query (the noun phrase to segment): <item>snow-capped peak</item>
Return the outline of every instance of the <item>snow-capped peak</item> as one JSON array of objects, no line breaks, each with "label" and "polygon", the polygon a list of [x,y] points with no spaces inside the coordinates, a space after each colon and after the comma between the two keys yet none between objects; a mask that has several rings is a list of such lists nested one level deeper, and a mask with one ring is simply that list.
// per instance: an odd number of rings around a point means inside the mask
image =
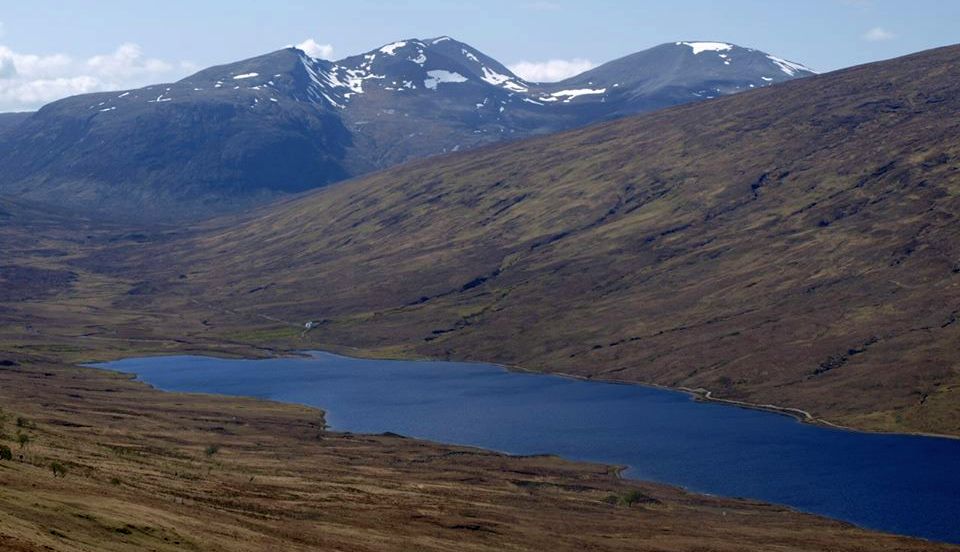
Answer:
[{"label": "snow-capped peak", "polygon": [[[659,68],[658,59],[674,60],[678,54],[688,60],[695,57],[696,63],[678,65],[673,69],[683,75],[715,74],[718,68],[725,70],[724,78],[732,79],[729,85],[714,84],[690,90],[694,97],[708,98],[775,83],[813,73],[807,67],[766,53],[725,42],[685,41],[671,43],[629,56],[558,83],[533,83],[516,76],[503,64],[468,45],[448,36],[424,39],[410,38],[387,44],[368,52],[333,61],[313,57],[302,49],[294,47],[227,66],[214,67],[183,80],[184,89],[145,93],[144,100],[157,103],[175,101],[201,93],[244,95],[252,108],[287,99],[344,109],[362,97],[371,98],[377,106],[395,94],[413,98],[425,94],[447,97],[471,106],[480,104],[489,112],[564,104],[588,105],[622,101],[643,75],[644,64]],[[131,94],[90,106],[101,111],[109,110],[115,102],[130,102]],[[293,72],[287,69],[291,54],[297,55]]]},{"label": "snow-capped peak", "polygon": [[736,55],[731,51],[736,48],[740,51],[744,51],[763,55],[778,68],[781,72],[790,77],[795,77],[799,73],[808,73],[815,74],[816,72],[805,66],[773,55],[767,54],[748,48],[739,48],[733,44],[722,42],[690,41],[692,42],[681,41],[673,43],[677,46],[685,46],[689,47],[694,55],[700,54],[706,52],[715,52],[723,61],[725,65],[731,65],[731,56]]},{"label": "snow-capped peak", "polygon": [[404,47],[408,43],[405,41],[398,41],[386,45],[380,48],[378,51],[387,55],[396,55],[396,50]]},{"label": "snow-capped peak", "polygon": [[681,45],[690,47],[694,55],[704,52],[712,51],[717,52],[729,51],[734,48],[733,44],[721,42],[676,42],[675,44],[679,46]]}]

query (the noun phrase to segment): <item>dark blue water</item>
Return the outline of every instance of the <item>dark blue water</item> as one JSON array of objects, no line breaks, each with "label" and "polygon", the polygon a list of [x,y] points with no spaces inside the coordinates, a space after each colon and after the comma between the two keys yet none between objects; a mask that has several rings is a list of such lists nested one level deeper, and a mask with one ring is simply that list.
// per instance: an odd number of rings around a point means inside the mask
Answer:
[{"label": "dark blue water", "polygon": [[695,402],[685,394],[639,386],[580,381],[561,377],[512,373],[495,366],[463,363],[360,360],[316,352],[313,357],[264,360],[228,360],[188,356],[130,359],[99,366],[136,374],[142,380],[164,390],[229,394],[311,405],[326,409],[328,424],[339,430],[376,433],[386,431],[443,442],[477,446],[517,454],[552,453],[569,458],[630,466],[627,476],[668,483],[711,494],[761,499],[887,531],[960,544],[960,440],[858,433],[802,424],[789,417],[717,404]]}]

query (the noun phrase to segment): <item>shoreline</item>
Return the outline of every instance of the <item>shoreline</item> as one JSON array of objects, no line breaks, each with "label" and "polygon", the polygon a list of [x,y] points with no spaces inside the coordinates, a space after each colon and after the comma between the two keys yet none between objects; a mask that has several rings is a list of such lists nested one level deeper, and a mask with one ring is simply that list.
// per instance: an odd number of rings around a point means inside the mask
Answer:
[{"label": "shoreline", "polygon": [[[575,380],[638,386],[687,394],[698,401],[711,402],[752,410],[758,410],[791,417],[802,423],[856,433],[921,437],[960,440],[960,436],[941,433],[876,430],[847,426],[814,416],[808,411],[798,408],[712,397],[713,392],[704,388],[693,388],[682,386],[674,387],[655,383],[601,377],[591,377],[555,371],[542,371],[529,369],[518,365],[509,365],[500,363],[468,360],[446,360],[427,357],[389,358],[373,356],[361,356],[364,350],[352,347],[341,347],[355,351],[360,354],[352,358],[372,360],[406,360],[440,362],[455,362],[469,364],[480,364],[498,367],[511,372],[571,378]],[[317,351],[351,357],[351,355],[329,350],[314,349]]]},{"label": "shoreline", "polygon": [[935,438],[953,440],[960,440],[960,436],[925,432],[916,432],[873,430],[847,426],[814,416],[807,411],[797,408],[780,406],[773,404],[754,403],[732,399],[713,397],[711,391],[704,388],[674,387],[652,383],[584,377],[572,374],[531,371],[527,373],[553,374],[580,380],[631,385],[637,385],[657,389],[684,393],[692,397],[695,401],[716,403],[751,410],[757,410],[790,417],[805,424],[843,431],[866,434]]},{"label": "shoreline", "polygon": [[[674,387],[655,383],[602,377],[591,377],[563,372],[534,370],[522,366],[483,361],[433,358],[426,356],[392,357],[376,356],[361,348],[331,344],[322,344],[323,349],[306,349],[360,359],[373,360],[425,361],[440,362],[455,362],[469,364],[481,364],[498,367],[511,372],[564,377],[578,380],[627,385],[635,385],[657,389],[684,393],[699,401],[716,403],[753,410],[758,410],[792,417],[802,423],[838,430],[868,434],[906,436],[960,440],[960,435],[912,431],[896,431],[860,428],[843,425],[814,415],[807,411],[799,408],[713,397],[713,392],[704,388],[693,388],[682,386]],[[297,353],[293,351],[279,357]]]},{"label": "shoreline", "polygon": [[661,390],[683,393],[700,402],[711,402],[745,409],[762,411],[791,417],[801,423],[849,432],[868,434],[920,437],[954,440],[960,440],[960,436],[926,432],[890,431],[866,429],[847,426],[814,416],[807,411],[802,409],[771,404],[754,403],[732,399],[719,398],[712,396],[712,391],[702,388],[692,388],[683,386],[675,387],[660,384],[619,379],[612,379],[601,377],[590,377],[562,372],[539,371],[492,363],[482,363],[501,367],[510,371],[522,373],[559,376],[577,380],[624,385],[634,385]]},{"label": "shoreline", "polygon": [[[709,547],[764,550],[770,542],[789,540],[796,551],[834,547],[838,550],[954,550],[947,542],[886,531],[780,504],[700,492],[674,484],[624,476],[621,464],[583,461],[552,454],[516,455],[478,447],[382,434],[327,431],[320,429],[320,408],[270,400],[164,390],[134,378],[132,373],[21,357],[24,367],[0,372],[13,411],[35,421],[40,433],[33,453],[42,458],[73,462],[67,486],[38,464],[12,464],[21,477],[10,480],[35,499],[19,504],[17,494],[6,496],[10,512],[30,523],[47,504],[71,504],[52,521],[65,536],[98,544],[148,538],[134,529],[142,526],[174,539],[216,544],[225,549],[247,550],[295,548],[304,528],[296,518],[277,517],[277,525],[262,526],[262,511],[306,513],[327,525],[311,525],[310,539],[329,538],[329,527],[350,529],[340,534],[344,544],[369,542],[372,514],[382,536],[393,542],[414,542],[425,537],[442,539],[442,550],[469,543],[477,550],[510,548],[540,550],[550,546],[580,550],[586,542],[611,544],[602,549],[629,550],[633,544],[656,538],[663,549],[680,549],[694,540]],[[638,492],[651,501],[628,507],[613,503],[614,498]],[[43,544],[50,538],[27,531],[17,533],[23,542]],[[122,437],[103,440],[103,428],[123,428]],[[50,378],[36,396],[21,391],[36,386],[38,377]],[[223,447],[214,458],[202,451],[212,443]],[[627,540],[611,543],[603,539],[608,534],[623,534]],[[331,500],[340,503],[336,519],[329,520]],[[80,467],[93,463],[103,471],[89,474]],[[147,452],[104,454],[103,446],[118,450]],[[156,480],[144,466],[155,466],[163,476]],[[233,529],[239,524],[250,530],[239,539]],[[377,500],[357,500],[358,487],[366,493]],[[301,494],[304,488],[317,489],[308,501]],[[105,521],[93,526],[79,513]],[[116,527],[129,528],[134,536],[112,530]],[[175,474],[201,475],[202,482]],[[677,528],[665,535],[663,526]],[[117,505],[125,507],[118,518]]]},{"label": "shoreline", "polygon": [[[655,485],[678,490],[693,495],[734,500],[744,500],[773,505],[794,512],[818,517],[850,525],[862,529],[937,543],[954,544],[950,542],[907,533],[901,533],[861,524],[854,520],[842,517],[837,517],[779,502],[769,502],[763,499],[713,493],[673,482],[627,475],[630,465],[592,460],[580,459],[556,453],[519,453],[467,443],[438,440],[427,437],[392,432],[359,432],[328,426],[328,431],[349,435],[390,436],[441,446],[448,446],[501,455],[513,458],[554,458],[568,462],[607,467],[614,478],[621,481]],[[508,372],[561,377],[575,380],[622,385],[634,385],[689,395],[694,401],[714,402],[751,410],[759,410],[791,417],[798,421],[850,432],[869,433],[859,430],[847,428],[825,421],[818,420],[802,409],[779,407],[775,405],[755,404],[727,399],[715,398],[709,390],[680,387],[675,388],[661,385],[634,382],[623,380],[601,380],[563,373],[539,372],[492,363],[469,361],[440,361],[428,359],[397,359],[393,361],[424,362],[453,362],[493,367]],[[232,397],[228,394],[163,389],[139,378],[138,374],[93,364],[78,365],[86,369],[103,370],[117,374],[124,378],[162,393]],[[314,350],[292,351],[271,358],[311,358],[317,353],[359,360],[388,360],[380,358],[351,356],[328,350]],[[322,406],[266,398],[246,397],[259,402],[295,405],[318,411],[325,418],[328,410]],[[935,438],[940,436],[923,435]]]},{"label": "shoreline", "polygon": [[[910,431],[895,431],[852,427],[815,416],[803,409],[767,403],[759,403],[715,397],[710,389],[680,386],[676,387],[656,383],[601,377],[592,377],[556,371],[543,371],[526,368],[522,366],[474,360],[440,359],[424,356],[379,356],[361,348],[332,344],[324,344],[314,349],[292,349],[265,347],[247,344],[239,344],[241,349],[246,348],[259,353],[268,352],[266,356],[254,356],[233,350],[228,351],[209,349],[203,351],[183,352],[178,354],[190,356],[208,356],[214,358],[253,360],[292,358],[309,356],[310,351],[366,360],[449,362],[494,366],[510,372],[562,377],[578,380],[626,385],[633,385],[687,394],[697,401],[710,402],[746,409],[763,411],[791,417],[801,423],[844,431],[867,434],[905,436],[960,440],[960,435]],[[163,352],[143,352],[137,354],[141,357],[175,356],[179,353]],[[75,363],[79,366],[97,368],[91,364],[107,362],[112,360],[89,360]],[[136,358],[131,356],[112,359]]]}]

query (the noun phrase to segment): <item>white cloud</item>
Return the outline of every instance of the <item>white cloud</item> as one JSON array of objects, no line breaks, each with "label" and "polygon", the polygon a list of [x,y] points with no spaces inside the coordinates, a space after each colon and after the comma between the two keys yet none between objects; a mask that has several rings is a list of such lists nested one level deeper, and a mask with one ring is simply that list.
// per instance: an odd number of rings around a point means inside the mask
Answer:
[{"label": "white cloud", "polygon": [[77,94],[92,92],[103,89],[97,80],[89,76],[78,76],[50,79],[16,79],[4,82],[0,81],[0,111],[21,111],[35,109],[54,100]]},{"label": "white cloud", "polygon": [[13,78],[17,76],[17,72],[16,67],[12,59],[0,57],[0,79],[8,79]]},{"label": "white cloud", "polygon": [[897,37],[894,33],[881,27],[875,27],[862,34],[861,39],[872,42],[892,40]]},{"label": "white cloud", "polygon": [[330,44],[320,44],[312,38],[307,38],[307,39],[294,46],[301,50],[311,57],[330,60],[333,56],[333,46]]},{"label": "white cloud", "polygon": [[39,55],[18,53],[5,46],[0,45],[0,59],[14,67],[16,75],[26,78],[38,78],[55,76],[66,69],[72,62],[71,58],[63,54]]},{"label": "white cloud", "polygon": [[0,111],[20,111],[36,109],[51,101],[75,94],[138,87],[152,83],[177,79],[197,69],[191,62],[170,63],[161,59],[146,57],[138,45],[126,42],[112,52],[78,60],[68,55],[60,53],[40,55],[17,52],[6,46],[0,45]]},{"label": "white cloud", "polygon": [[592,61],[580,58],[575,58],[568,60],[557,59],[540,62],[531,62],[523,61],[510,65],[509,69],[515,74],[525,80],[535,82],[555,82],[579,74],[596,66]]},{"label": "white cloud", "polygon": [[159,59],[143,57],[141,46],[131,43],[124,43],[113,52],[109,54],[93,56],[86,61],[86,66],[94,73],[105,78],[126,80],[147,74],[162,74],[170,71],[173,67],[170,63]]}]

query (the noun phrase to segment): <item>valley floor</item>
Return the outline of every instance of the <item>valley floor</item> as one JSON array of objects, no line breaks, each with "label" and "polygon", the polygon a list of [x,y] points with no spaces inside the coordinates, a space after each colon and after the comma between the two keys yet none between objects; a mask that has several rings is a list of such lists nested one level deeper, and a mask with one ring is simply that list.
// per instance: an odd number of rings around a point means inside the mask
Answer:
[{"label": "valley floor", "polygon": [[[759,503],[693,495],[671,487],[622,480],[614,467],[569,462],[553,457],[512,457],[475,449],[434,444],[390,435],[356,435],[326,431],[322,412],[303,407],[244,399],[159,392],[116,373],[66,365],[52,358],[4,353],[0,370],[0,398],[5,416],[3,443],[13,450],[14,460],[0,462],[0,542],[5,550],[452,550],[638,550],[948,550],[957,548],[865,531],[846,524]],[[12,437],[21,432],[31,440],[21,448]],[[56,461],[67,471],[57,478],[50,468]]]}]

